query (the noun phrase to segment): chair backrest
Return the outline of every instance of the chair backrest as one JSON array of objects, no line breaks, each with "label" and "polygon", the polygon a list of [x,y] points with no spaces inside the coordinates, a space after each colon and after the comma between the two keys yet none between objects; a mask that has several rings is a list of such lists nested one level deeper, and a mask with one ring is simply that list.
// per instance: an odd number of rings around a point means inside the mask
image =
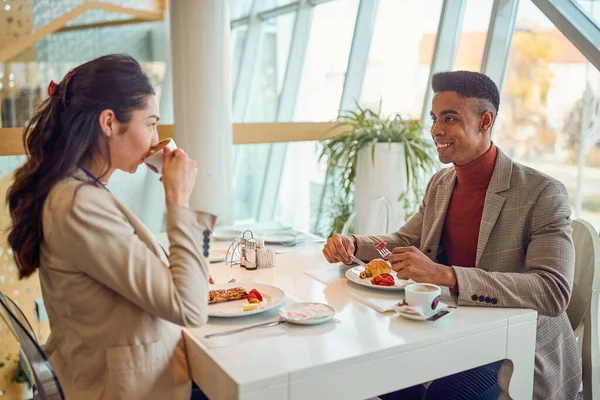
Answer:
[{"label": "chair backrest", "polygon": [[600,322],[600,236],[591,224],[583,220],[574,220],[572,224],[573,230],[573,239],[575,250],[575,269],[574,284],[570,302],[567,311],[568,316],[574,331],[578,329],[583,322],[583,335],[582,351],[584,399],[600,400],[600,338],[599,334]]},{"label": "chair backrest", "polygon": [[60,400],[64,400],[62,389],[53,369],[39,345],[32,328],[20,308],[8,297],[0,292],[0,315],[19,343],[22,355],[24,356],[25,372],[28,377],[33,384],[34,399]]},{"label": "chair backrest", "polygon": [[388,233],[390,215],[391,211],[391,204],[387,198],[382,196],[371,199],[368,204],[363,208],[352,213],[342,228],[342,235],[356,234],[367,235],[374,235]]},{"label": "chair backrest", "polygon": [[593,290],[600,290],[600,237],[593,227],[587,221],[581,220],[573,220],[572,225],[573,231],[572,235],[575,248],[575,269],[574,284],[570,302],[567,311],[573,330],[577,329],[583,321],[591,300]]}]

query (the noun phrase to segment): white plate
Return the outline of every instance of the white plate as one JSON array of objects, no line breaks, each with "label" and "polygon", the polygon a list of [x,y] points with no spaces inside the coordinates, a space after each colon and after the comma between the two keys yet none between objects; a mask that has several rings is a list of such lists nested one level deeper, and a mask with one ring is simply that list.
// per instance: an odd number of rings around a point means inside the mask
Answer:
[{"label": "white plate", "polygon": [[227,251],[225,250],[210,250],[209,257],[209,262],[211,263],[215,263],[225,261],[227,253]]},{"label": "white plate", "polygon": [[285,294],[281,289],[270,285],[258,283],[247,282],[243,283],[217,284],[210,286],[210,290],[227,289],[237,287],[242,287],[248,292],[253,289],[255,289],[262,294],[263,300],[260,305],[259,309],[250,311],[243,311],[243,306],[249,302],[245,299],[216,303],[208,305],[208,312],[210,317],[240,317],[257,314],[273,308],[283,302]]},{"label": "white plate", "polygon": [[238,238],[240,238],[244,231],[239,229],[235,229],[230,227],[216,227],[212,234],[212,238],[216,240],[225,241],[232,241]]},{"label": "white plate", "polygon": [[[288,322],[303,325],[311,325],[323,323],[328,321],[332,319],[335,315],[335,309],[328,304],[312,302],[302,302],[298,303],[295,303],[280,309],[278,314]],[[288,312],[295,312],[305,308],[306,307],[312,307],[317,306],[326,308],[329,313],[323,317],[317,318],[296,318],[288,316]]]},{"label": "white plate", "polygon": [[292,232],[276,232],[268,234],[263,237],[265,244],[288,244],[296,241],[299,234]]},{"label": "white plate", "polygon": [[353,282],[363,286],[369,287],[375,289],[391,291],[405,290],[403,289],[414,281],[410,280],[402,280],[397,278],[394,273],[391,274],[394,278],[395,283],[394,286],[387,286],[375,285],[371,283],[371,278],[361,279],[359,275],[363,270],[364,272],[364,267],[360,266],[355,267],[351,268],[346,271],[346,278]]},{"label": "white plate", "polygon": [[397,306],[394,306],[394,310],[403,317],[409,319],[422,321],[426,320],[435,314],[440,311],[448,308],[448,304],[439,301],[438,305],[435,310],[434,310],[429,314],[425,316],[423,316],[412,314],[405,313],[399,310]]}]

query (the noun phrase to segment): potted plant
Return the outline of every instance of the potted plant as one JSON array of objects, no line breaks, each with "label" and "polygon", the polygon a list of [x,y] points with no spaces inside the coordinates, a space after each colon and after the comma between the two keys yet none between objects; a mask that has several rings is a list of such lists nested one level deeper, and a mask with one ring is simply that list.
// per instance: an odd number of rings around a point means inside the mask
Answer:
[{"label": "potted plant", "polygon": [[396,229],[411,215],[415,212],[422,194],[424,181],[436,167],[436,161],[433,143],[426,138],[420,122],[402,117],[398,112],[387,117],[381,116],[381,110],[375,111],[357,106],[357,111],[342,111],[331,129],[344,128],[343,132],[322,142],[319,160],[326,163],[326,175],[319,206],[317,222],[314,230],[328,237],[341,230],[353,210],[359,210],[372,199],[378,196],[385,196],[392,205],[389,228]]}]

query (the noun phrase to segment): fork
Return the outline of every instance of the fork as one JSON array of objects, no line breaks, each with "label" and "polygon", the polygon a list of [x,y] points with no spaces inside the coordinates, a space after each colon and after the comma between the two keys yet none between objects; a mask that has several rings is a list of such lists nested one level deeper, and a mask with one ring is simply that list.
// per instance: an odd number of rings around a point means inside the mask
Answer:
[{"label": "fork", "polygon": [[385,247],[387,243],[386,242],[382,242],[376,245],[376,249],[381,256],[382,258],[387,260],[392,254],[389,250]]},{"label": "fork", "polygon": [[278,325],[287,321],[281,317],[280,319],[273,321],[252,325],[237,329],[216,333],[205,335],[207,339],[212,337],[223,336],[238,333],[252,329],[262,327],[270,327]]}]

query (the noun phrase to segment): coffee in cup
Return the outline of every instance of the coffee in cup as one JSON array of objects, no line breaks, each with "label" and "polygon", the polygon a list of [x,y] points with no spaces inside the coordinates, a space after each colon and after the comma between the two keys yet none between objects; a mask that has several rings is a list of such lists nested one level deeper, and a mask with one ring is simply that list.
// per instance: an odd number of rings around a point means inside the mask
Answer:
[{"label": "coffee in cup", "polygon": [[417,292],[433,292],[438,290],[438,288],[430,285],[418,285],[420,286],[416,286],[413,290]]},{"label": "coffee in cup", "polygon": [[168,148],[172,151],[178,148],[177,146],[172,138],[165,138],[157,143],[157,144],[151,147],[147,154],[144,158],[144,163],[153,171],[159,174],[163,173],[162,172],[164,147]]},{"label": "coffee in cup", "polygon": [[441,294],[441,289],[439,286],[427,283],[414,283],[405,287],[405,296],[407,304],[413,307],[420,307],[425,315],[432,313],[437,307],[439,303]]}]

